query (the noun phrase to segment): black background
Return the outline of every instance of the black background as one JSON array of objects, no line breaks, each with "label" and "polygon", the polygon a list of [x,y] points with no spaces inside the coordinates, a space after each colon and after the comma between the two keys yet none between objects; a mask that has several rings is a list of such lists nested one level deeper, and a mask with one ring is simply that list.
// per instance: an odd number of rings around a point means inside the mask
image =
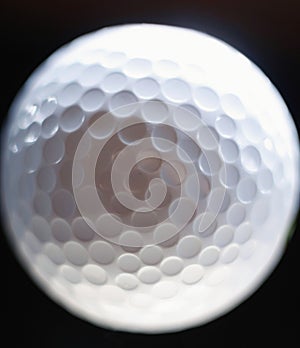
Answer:
[{"label": "black background", "polygon": [[[55,0],[45,1],[31,0],[23,1],[11,0],[7,2],[0,2],[0,89],[0,118],[3,123],[10,104],[19,89],[36,66],[63,44],[80,35],[108,25],[133,22],[145,22],[171,24],[199,29],[222,39],[238,49],[258,65],[269,76],[284,98],[294,118],[299,131],[299,108],[300,18],[300,4],[298,0],[274,1],[225,0],[139,1],[71,1]],[[276,343],[294,347],[300,345],[298,337],[299,323],[299,260],[297,250],[300,239],[298,230],[296,231],[280,264],[261,288],[249,299],[232,312],[209,324],[179,333],[153,336],[128,334],[101,329],[74,317],[55,304],[34,285],[16,260],[7,243],[5,236],[1,233],[0,293],[1,336],[3,347],[27,346],[32,347],[138,347],[168,345],[173,348],[178,347],[202,346],[219,347],[270,347]]]}]

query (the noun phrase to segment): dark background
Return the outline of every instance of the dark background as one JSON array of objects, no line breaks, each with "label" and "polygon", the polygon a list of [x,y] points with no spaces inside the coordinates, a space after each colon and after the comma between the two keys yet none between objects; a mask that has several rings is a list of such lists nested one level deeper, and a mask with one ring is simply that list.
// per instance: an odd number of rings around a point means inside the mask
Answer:
[{"label": "dark background", "polygon": [[[10,104],[19,89],[33,70],[56,49],[79,35],[110,25],[133,22],[146,22],[170,24],[198,29],[220,38],[235,47],[251,59],[269,76],[284,98],[294,118],[299,131],[299,108],[300,18],[300,2],[296,0],[277,1],[267,0],[256,1],[244,0],[231,0],[117,1],[85,0],[81,2],[57,0],[44,1],[32,0],[12,0],[5,2],[0,1],[0,86],[1,90],[0,109],[0,120],[4,121]],[[138,347],[167,345],[173,348],[178,347],[202,346],[219,347],[270,347],[276,343],[294,347],[299,345],[298,333],[299,327],[299,259],[297,251],[300,239],[297,230],[282,260],[274,272],[260,289],[249,299],[229,314],[205,326],[174,334],[150,336],[121,333],[101,329],[72,316],[50,300],[35,286],[17,262],[2,232],[0,245],[1,269],[0,297],[1,301],[1,340],[5,347],[25,346],[32,347]]]}]

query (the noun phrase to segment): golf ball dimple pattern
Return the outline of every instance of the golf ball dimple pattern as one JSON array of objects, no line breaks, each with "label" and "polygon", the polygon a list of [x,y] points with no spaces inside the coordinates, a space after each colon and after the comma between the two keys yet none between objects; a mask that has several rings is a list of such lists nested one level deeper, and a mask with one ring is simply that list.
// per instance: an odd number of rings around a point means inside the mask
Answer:
[{"label": "golf ball dimple pattern", "polygon": [[72,312],[99,325],[124,330],[146,332],[165,332],[205,323],[237,305],[261,283],[279,259],[297,204],[298,180],[298,145],[293,123],[282,99],[263,73],[237,51],[218,40],[190,30],[154,25],[130,25],[103,30],[76,40],[53,55],[35,72],[12,108],[6,131],[2,181],[9,233],[28,270],[47,293]]}]

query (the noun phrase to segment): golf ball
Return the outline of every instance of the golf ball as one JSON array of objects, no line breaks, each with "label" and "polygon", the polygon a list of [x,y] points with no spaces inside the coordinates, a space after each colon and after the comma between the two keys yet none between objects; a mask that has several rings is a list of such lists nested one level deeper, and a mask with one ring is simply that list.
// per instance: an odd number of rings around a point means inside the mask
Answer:
[{"label": "golf ball", "polygon": [[254,292],[272,270],[282,254],[298,207],[299,181],[299,156],[297,132],[285,103],[268,78],[243,55],[222,41],[194,30],[161,25],[135,24],[103,29],[77,39],[55,52],[33,73],[12,105],[6,127],[3,132],[2,169],[2,198],[8,235],[21,263],[49,296],[75,315],[101,326],[125,331],[155,333],[180,330],[205,323],[229,311]]}]

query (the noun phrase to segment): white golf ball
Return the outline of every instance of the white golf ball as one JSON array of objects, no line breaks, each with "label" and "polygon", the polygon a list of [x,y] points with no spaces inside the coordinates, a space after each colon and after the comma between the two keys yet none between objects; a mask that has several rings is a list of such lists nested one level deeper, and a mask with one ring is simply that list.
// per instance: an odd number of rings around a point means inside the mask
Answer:
[{"label": "white golf ball", "polygon": [[128,331],[153,333],[179,330],[205,323],[223,314],[239,304],[255,290],[272,270],[280,258],[298,207],[299,165],[298,136],[288,109],[278,92],[267,77],[243,55],[220,40],[193,30],[160,25],[137,24],[107,28],[77,39],[57,51],[33,73],[12,106],[3,138],[2,175],[3,199],[9,236],[23,265],[49,296],[75,315],[101,326]]}]

